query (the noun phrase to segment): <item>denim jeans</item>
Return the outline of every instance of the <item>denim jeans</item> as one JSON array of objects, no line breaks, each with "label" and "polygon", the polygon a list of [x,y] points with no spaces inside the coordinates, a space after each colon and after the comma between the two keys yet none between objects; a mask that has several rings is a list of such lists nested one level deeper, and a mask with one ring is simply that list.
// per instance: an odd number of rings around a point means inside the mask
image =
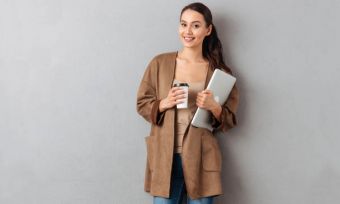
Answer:
[{"label": "denim jeans", "polygon": [[186,194],[186,191],[184,179],[182,166],[182,162],[180,154],[176,153],[175,152],[173,162],[171,180],[170,194],[170,198],[167,198],[155,196],[154,195],[153,204],[181,204],[184,197],[186,195],[187,199],[187,204],[212,204],[213,202],[213,197],[206,197],[194,200],[190,199]]}]

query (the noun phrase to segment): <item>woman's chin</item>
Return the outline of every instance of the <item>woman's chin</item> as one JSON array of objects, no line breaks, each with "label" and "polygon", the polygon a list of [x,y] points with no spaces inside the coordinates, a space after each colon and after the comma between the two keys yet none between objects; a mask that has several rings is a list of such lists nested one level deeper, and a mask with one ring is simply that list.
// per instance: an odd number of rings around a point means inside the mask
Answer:
[{"label": "woman's chin", "polygon": [[198,46],[194,43],[182,42],[183,47],[188,48],[195,48]]}]

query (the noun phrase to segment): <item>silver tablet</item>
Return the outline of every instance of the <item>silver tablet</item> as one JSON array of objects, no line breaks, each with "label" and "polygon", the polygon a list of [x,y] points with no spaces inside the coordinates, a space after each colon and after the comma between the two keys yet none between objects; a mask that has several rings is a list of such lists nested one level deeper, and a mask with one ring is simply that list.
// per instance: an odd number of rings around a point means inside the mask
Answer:
[{"label": "silver tablet", "polygon": [[[219,69],[215,69],[215,70],[208,84],[207,89],[212,91],[215,99],[220,105],[223,105],[227,99],[236,81],[236,78],[225,72]],[[206,128],[212,132],[213,128],[211,124],[212,123],[211,114],[206,110],[199,108],[198,108],[191,122],[193,126],[202,128]]]}]

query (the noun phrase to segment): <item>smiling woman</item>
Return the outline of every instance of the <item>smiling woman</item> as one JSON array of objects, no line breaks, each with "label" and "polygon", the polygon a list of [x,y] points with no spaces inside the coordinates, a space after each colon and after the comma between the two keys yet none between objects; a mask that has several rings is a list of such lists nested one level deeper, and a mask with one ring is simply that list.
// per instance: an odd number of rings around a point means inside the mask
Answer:
[{"label": "smiling woman", "polygon": [[188,48],[193,48],[201,45],[205,37],[210,35],[212,29],[212,25],[207,26],[205,22],[204,17],[199,13],[193,10],[188,9],[183,12],[181,16],[179,30],[180,38],[184,46]]},{"label": "smiling woman", "polygon": [[[137,112],[152,124],[150,135],[146,137],[147,153],[147,159],[145,177],[145,191],[154,196],[154,204],[178,204],[182,202],[183,196],[187,194],[187,203],[192,204],[196,203],[211,204],[214,196],[222,194],[221,175],[222,157],[220,149],[214,133],[228,130],[236,125],[236,118],[235,114],[238,106],[239,97],[237,88],[234,86],[226,102],[221,106],[214,99],[213,92],[205,89],[215,69],[220,69],[231,74],[231,70],[224,63],[222,52],[222,46],[213,23],[211,13],[208,7],[201,3],[193,3],[184,7],[181,12],[178,31],[183,48],[179,51],[161,54],[152,59],[145,72],[137,93]],[[211,121],[214,128],[212,132],[203,128],[196,128],[189,125],[198,106],[211,112]],[[180,108],[176,105],[184,103],[188,104],[186,108]],[[186,89],[182,89],[178,84],[186,84]]]}]

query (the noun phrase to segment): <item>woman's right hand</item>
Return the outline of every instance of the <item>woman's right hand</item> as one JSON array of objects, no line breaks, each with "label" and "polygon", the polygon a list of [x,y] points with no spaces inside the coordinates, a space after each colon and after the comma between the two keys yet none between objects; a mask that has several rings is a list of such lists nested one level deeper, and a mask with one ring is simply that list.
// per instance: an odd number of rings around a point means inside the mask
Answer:
[{"label": "woman's right hand", "polygon": [[159,110],[161,112],[165,111],[167,109],[171,108],[180,103],[184,102],[183,98],[184,99],[186,98],[186,94],[184,90],[183,90],[179,87],[174,87],[169,90],[168,96],[160,101]]}]

